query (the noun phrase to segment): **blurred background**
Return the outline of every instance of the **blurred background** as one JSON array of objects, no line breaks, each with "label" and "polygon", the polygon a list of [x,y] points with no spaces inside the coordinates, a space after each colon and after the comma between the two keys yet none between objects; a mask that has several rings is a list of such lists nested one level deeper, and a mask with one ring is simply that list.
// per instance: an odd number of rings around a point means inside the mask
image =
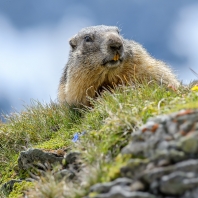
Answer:
[{"label": "blurred background", "polygon": [[173,1],[159,0],[86,0],[82,1],[76,0],[69,1],[63,0],[36,0],[32,1],[24,0],[0,0],[0,112],[7,114],[14,111],[21,111],[25,105],[29,105],[32,99],[42,102],[57,101],[57,89],[62,70],[67,61],[69,49],[68,39],[82,28],[87,26],[104,24],[118,26],[122,31],[122,35],[128,39],[133,39],[139,42],[148,50],[151,55],[168,63],[176,72],[178,76],[184,83],[188,83],[197,77],[190,71],[189,67],[198,72],[198,4],[197,0],[177,0]]}]

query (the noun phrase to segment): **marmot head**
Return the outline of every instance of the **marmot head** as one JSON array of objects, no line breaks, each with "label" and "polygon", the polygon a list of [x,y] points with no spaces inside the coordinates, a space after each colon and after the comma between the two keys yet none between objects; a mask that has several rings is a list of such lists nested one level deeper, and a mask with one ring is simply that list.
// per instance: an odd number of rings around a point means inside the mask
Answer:
[{"label": "marmot head", "polygon": [[96,67],[115,68],[121,66],[124,59],[124,47],[123,43],[124,41],[123,37],[119,34],[119,30],[117,27],[111,26],[106,26],[102,25],[100,26],[94,26],[88,27],[83,29],[69,41],[71,48],[70,54],[70,58],[74,61],[78,61],[73,64],[76,65],[80,65],[86,67],[86,66],[91,67]]}]

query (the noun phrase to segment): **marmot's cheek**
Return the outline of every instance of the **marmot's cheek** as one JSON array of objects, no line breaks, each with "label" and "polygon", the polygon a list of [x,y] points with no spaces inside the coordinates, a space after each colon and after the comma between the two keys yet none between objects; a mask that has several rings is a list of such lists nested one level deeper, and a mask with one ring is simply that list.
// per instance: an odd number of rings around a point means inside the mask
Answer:
[{"label": "marmot's cheek", "polygon": [[109,52],[107,45],[105,44],[107,43],[102,42],[100,48],[101,55],[102,53],[104,57],[105,56],[110,53]]}]

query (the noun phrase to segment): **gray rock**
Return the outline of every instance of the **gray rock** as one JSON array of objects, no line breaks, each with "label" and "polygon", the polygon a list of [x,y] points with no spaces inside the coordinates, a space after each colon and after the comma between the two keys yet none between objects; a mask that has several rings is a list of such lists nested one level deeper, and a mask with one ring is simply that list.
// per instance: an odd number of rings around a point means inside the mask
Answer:
[{"label": "gray rock", "polygon": [[2,185],[0,190],[5,194],[9,194],[13,189],[15,183],[19,183],[23,181],[21,180],[11,180],[7,182]]},{"label": "gray rock", "polygon": [[165,175],[171,174],[173,172],[177,171],[188,172],[192,172],[196,174],[198,174],[198,160],[187,160],[187,161],[176,163],[178,164],[168,166],[166,167],[157,167],[151,170],[145,170],[140,177],[142,179],[147,183],[151,183],[155,181],[156,180],[158,180]]},{"label": "gray rock", "polygon": [[194,188],[194,189],[190,191],[186,191],[183,196],[180,197],[183,198],[197,198],[198,192],[198,187]]},{"label": "gray rock", "polygon": [[141,154],[143,154],[143,152],[146,148],[147,146],[148,145],[143,142],[137,142],[133,144],[131,143],[122,149],[122,154],[130,154],[132,153],[136,155]]},{"label": "gray rock", "polygon": [[189,181],[193,178],[190,178],[196,175],[192,174],[187,174],[183,172],[179,171],[177,171],[167,175],[163,176],[160,181],[160,190],[162,193],[174,195],[181,195],[187,190],[189,190],[194,187],[198,184],[197,181],[193,183],[193,181]]},{"label": "gray rock", "polygon": [[146,192],[130,192],[130,188],[124,188],[120,186],[113,186],[109,192],[107,193],[105,193],[99,194],[93,197],[94,198],[157,198],[156,196]]},{"label": "gray rock", "polygon": [[142,172],[145,170],[149,162],[148,160],[138,159],[131,159],[127,164],[127,165],[122,167],[120,170],[121,175],[124,177],[133,178],[131,179],[136,179],[140,174]]},{"label": "gray rock", "polygon": [[162,161],[161,160],[168,162],[170,162],[165,164],[168,165],[174,162],[174,163],[179,162],[185,159],[186,159],[185,153],[184,152],[173,149],[166,149],[162,150],[164,149],[159,149],[158,151],[157,149],[155,153],[151,159],[151,161],[155,161],[158,166],[161,166],[158,164]]},{"label": "gray rock", "polygon": [[105,183],[99,183],[94,185],[90,188],[90,192],[105,193],[109,191],[113,186],[117,186],[118,185],[122,187],[125,186],[130,186],[132,184],[133,180],[126,178],[119,178],[111,182]]},{"label": "gray rock", "polygon": [[72,179],[76,176],[75,172],[72,171],[68,169],[64,169],[60,171],[59,171],[56,173],[54,175],[57,180],[60,180],[64,178],[71,180]]},{"label": "gray rock", "polygon": [[151,170],[147,170],[142,173],[142,174],[138,177],[146,183],[148,184],[151,183],[156,182],[154,181],[158,180],[164,175],[170,174],[173,170],[174,172],[174,168],[176,167],[172,166],[167,166],[169,167],[157,167]]},{"label": "gray rock", "polygon": [[175,169],[173,170],[180,170],[184,172],[193,172],[197,174],[198,172],[198,159],[192,159],[188,160],[178,163],[175,165]]},{"label": "gray rock", "polygon": [[191,155],[197,155],[198,153],[198,131],[196,131],[191,134],[182,138],[181,139],[179,142],[181,150],[182,150],[187,153]]},{"label": "gray rock", "polygon": [[26,151],[22,151],[18,159],[18,165],[19,169],[26,170],[33,167],[38,169],[43,170],[47,169],[46,165],[44,164],[53,164],[57,163],[61,164],[63,159],[64,158],[56,155],[57,154],[45,152],[39,149],[29,149]]},{"label": "gray rock", "polygon": [[178,131],[178,123],[176,122],[171,121],[173,120],[168,120],[165,124],[164,126],[166,127],[168,133],[172,135],[176,134],[175,133],[175,131]]},{"label": "gray rock", "polygon": [[145,190],[145,186],[142,182],[138,181],[136,181],[132,183],[130,187],[130,190],[133,191],[141,191]]},{"label": "gray rock", "polygon": [[171,120],[173,115],[157,115],[159,116],[149,118],[148,121],[153,121],[154,123],[163,124],[163,125],[170,121]]},{"label": "gray rock", "polygon": [[122,177],[130,178],[135,181],[130,186],[121,186],[118,182],[115,185],[101,184],[107,188],[97,191],[99,194],[95,197],[102,198],[145,197],[168,198],[198,198],[198,109],[195,110],[184,110],[168,115],[162,115],[148,119],[150,120],[131,135],[131,141],[123,148],[121,152],[123,155],[127,154],[131,154],[132,157],[125,166],[121,167],[120,172]]},{"label": "gray rock", "polygon": [[83,162],[82,164],[81,153],[77,152],[70,152],[70,153],[66,155],[65,159],[65,163],[63,167],[64,169],[69,171],[70,172],[70,176],[67,178],[74,179],[77,174],[81,169]]},{"label": "gray rock", "polygon": [[81,155],[81,153],[77,152],[70,152],[66,157],[66,164],[72,164],[76,162],[79,158]]},{"label": "gray rock", "polygon": [[190,132],[192,128],[194,124],[195,123],[191,120],[188,121],[187,119],[187,121],[180,125],[179,126],[179,130],[184,132],[185,133],[189,132],[189,130]]},{"label": "gray rock", "polygon": [[197,132],[198,128],[198,122],[194,124],[194,130],[196,130]]},{"label": "gray rock", "polygon": [[190,121],[194,123],[198,121],[198,110],[183,110],[179,112],[178,112],[176,116],[175,117],[176,123],[177,121],[180,125],[187,121]]}]

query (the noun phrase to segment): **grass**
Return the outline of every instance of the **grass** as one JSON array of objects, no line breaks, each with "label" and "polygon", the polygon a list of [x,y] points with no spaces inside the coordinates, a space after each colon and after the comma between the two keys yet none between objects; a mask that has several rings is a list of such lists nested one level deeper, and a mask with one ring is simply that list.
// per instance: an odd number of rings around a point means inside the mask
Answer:
[{"label": "grass", "polygon": [[[84,155],[86,166],[79,177],[82,181],[82,186],[69,182],[66,184],[62,181],[55,181],[52,173],[50,173],[40,181],[33,186],[31,193],[31,197],[43,197],[47,198],[54,193],[54,197],[66,197],[65,192],[70,193],[68,197],[81,197],[86,195],[90,186],[95,183],[109,181],[119,176],[119,170],[120,166],[127,162],[127,158],[120,155],[120,151],[128,142],[130,138],[130,134],[146,121],[150,117],[162,114],[170,113],[185,108],[198,108],[198,92],[182,88],[176,91],[171,90],[151,83],[132,88],[128,87],[117,88],[113,93],[105,92],[96,100],[91,102],[95,108],[86,109],[75,111],[69,108],[65,105],[59,105],[52,102],[49,104],[42,104],[37,101],[32,101],[32,105],[26,107],[25,111],[18,113],[14,113],[7,118],[7,124],[0,124],[0,145],[1,149],[0,154],[0,185],[11,179],[16,179],[20,177],[17,171],[17,159],[20,151],[24,150],[31,147],[51,150],[70,147],[72,150],[79,151]],[[21,197],[16,194],[21,194],[24,190],[30,188],[29,185],[21,184],[19,183],[17,188],[9,196]],[[80,142],[74,144],[71,140],[75,132],[86,131],[86,134],[80,138]],[[56,191],[58,185],[60,190]],[[50,194],[45,195],[46,191]]]}]

